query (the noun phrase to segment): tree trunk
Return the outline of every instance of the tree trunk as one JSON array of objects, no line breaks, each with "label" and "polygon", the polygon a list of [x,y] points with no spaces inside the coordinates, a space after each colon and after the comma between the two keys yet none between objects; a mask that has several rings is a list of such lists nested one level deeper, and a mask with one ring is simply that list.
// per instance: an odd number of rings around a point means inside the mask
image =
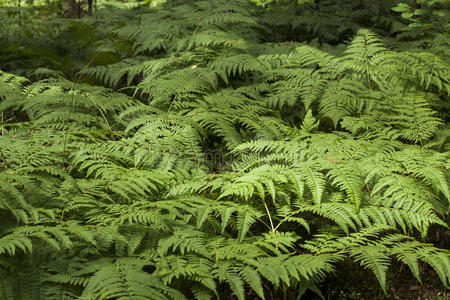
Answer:
[{"label": "tree trunk", "polygon": [[88,14],[91,15],[92,15],[93,4],[93,0],[88,0]]}]

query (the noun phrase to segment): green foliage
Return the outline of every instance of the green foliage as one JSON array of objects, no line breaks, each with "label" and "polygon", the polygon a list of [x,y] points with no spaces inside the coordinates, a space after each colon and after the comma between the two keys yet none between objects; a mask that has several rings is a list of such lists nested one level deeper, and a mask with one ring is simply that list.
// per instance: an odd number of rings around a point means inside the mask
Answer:
[{"label": "green foliage", "polygon": [[401,14],[401,17],[408,22],[408,26],[404,30],[399,38],[418,39],[418,43],[436,53],[448,59],[449,55],[450,35],[450,25],[449,21],[450,5],[447,1],[439,0],[418,0],[413,3],[400,3],[392,9]]},{"label": "green foliage", "polygon": [[8,29],[1,32],[0,76],[0,299],[197,299],[230,298],[293,299],[314,294],[324,298],[324,282],[345,262],[366,270],[379,282],[380,290],[388,294],[391,265],[404,264],[421,284],[423,264],[429,265],[446,289],[450,286],[449,250],[439,248],[430,231],[448,231],[450,150],[448,118],[450,92],[448,54],[440,40],[448,36],[444,1],[417,1],[423,8],[411,12],[412,7],[402,3],[394,7],[410,24],[404,25],[391,10],[394,1],[378,1],[375,6],[359,1],[309,1],[305,4],[264,1],[262,7],[245,0],[172,1],[155,8],[143,3],[124,8],[121,4],[99,10],[95,16],[78,19],[36,18],[35,11],[0,9],[0,22]]}]

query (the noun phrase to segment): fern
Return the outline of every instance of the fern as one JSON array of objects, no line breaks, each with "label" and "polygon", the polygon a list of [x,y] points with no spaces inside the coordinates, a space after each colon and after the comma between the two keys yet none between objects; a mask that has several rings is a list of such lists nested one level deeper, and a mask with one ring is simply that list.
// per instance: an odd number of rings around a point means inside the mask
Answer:
[{"label": "fern", "polygon": [[162,282],[141,270],[143,267],[143,262],[137,259],[129,258],[123,258],[114,262],[105,262],[99,265],[99,269],[89,281],[89,282],[80,298],[83,299],[96,299],[100,294],[102,298],[111,299],[119,297],[123,299],[184,299],[181,293],[169,288],[165,287]]},{"label": "fern", "polygon": [[[2,47],[0,51],[0,279],[0,299],[249,299],[298,299],[315,294],[333,299],[330,277],[345,278],[345,272],[363,269],[379,282],[379,291],[392,298],[390,274],[405,266],[419,283],[428,284],[421,267],[426,263],[440,280],[433,287],[449,287],[450,267],[444,238],[450,209],[448,116],[450,88],[447,42],[446,5],[443,1],[417,1],[418,7],[395,3],[389,0],[372,3],[361,1],[185,1],[171,0],[161,5],[99,1],[95,15],[78,19],[56,18],[50,15],[51,7],[23,3],[21,9],[0,8]],[[373,298],[369,291],[360,297]],[[61,1],[48,1],[55,6]]]}]

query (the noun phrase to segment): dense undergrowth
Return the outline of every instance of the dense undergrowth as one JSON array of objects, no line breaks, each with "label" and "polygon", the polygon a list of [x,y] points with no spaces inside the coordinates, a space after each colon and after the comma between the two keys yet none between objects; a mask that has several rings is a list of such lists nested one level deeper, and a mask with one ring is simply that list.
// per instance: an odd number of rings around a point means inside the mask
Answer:
[{"label": "dense undergrowth", "polygon": [[432,278],[436,290],[444,291],[449,287],[450,269],[448,235],[450,146],[449,107],[450,84],[448,4],[444,1],[318,1],[314,3],[258,6],[245,0],[171,1],[156,8],[109,6],[81,19],[65,19],[27,8],[5,7],[0,10],[0,131],[0,299],[299,299],[353,297],[329,289],[337,279],[343,281],[351,274],[361,274],[359,280],[349,282],[357,297],[392,297],[392,277],[397,271],[418,281]]}]

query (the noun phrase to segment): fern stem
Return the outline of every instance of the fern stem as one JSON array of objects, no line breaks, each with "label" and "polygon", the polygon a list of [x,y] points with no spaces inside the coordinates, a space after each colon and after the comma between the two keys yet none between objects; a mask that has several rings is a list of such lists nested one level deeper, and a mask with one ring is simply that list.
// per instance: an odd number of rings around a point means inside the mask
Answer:
[{"label": "fern stem", "polygon": [[268,224],[261,219],[259,218],[255,218],[262,223],[270,230],[272,230]]},{"label": "fern stem", "polygon": [[112,131],[112,129],[109,123],[104,114],[100,108],[88,94],[87,97],[94,105],[100,112],[107,125],[108,126],[110,131]]},{"label": "fern stem", "polygon": [[289,218],[294,215],[298,213],[299,212],[298,210],[290,214],[281,220],[277,226],[275,228],[275,232],[279,227],[282,223],[283,223]]},{"label": "fern stem", "polygon": [[92,57],[88,63],[84,66],[82,70],[80,70],[79,74],[78,79],[81,79],[82,75],[82,73],[81,72],[88,68],[94,60],[101,52],[99,52],[94,55]]},{"label": "fern stem", "polygon": [[256,161],[254,162],[253,162],[247,166],[243,168],[239,171],[239,174],[241,174],[246,170],[254,166],[255,164],[256,166],[259,162],[260,161]]},{"label": "fern stem", "polygon": [[180,94],[176,94],[176,95],[172,101],[170,103],[167,113],[167,118],[168,116],[168,115],[170,112],[172,108],[174,101],[177,100],[177,99],[179,95]]},{"label": "fern stem", "polygon": [[274,233],[276,232],[276,230],[273,223],[271,215],[265,200],[263,198],[263,202],[267,213],[269,218],[271,231]]},{"label": "fern stem", "polygon": [[[69,111],[69,115],[67,121],[66,120],[67,127],[65,131],[64,137],[63,154],[64,155],[65,155],[67,142],[68,135],[69,129],[69,122],[72,112],[72,108],[70,108]],[[71,99],[72,104],[75,96],[75,81],[73,84],[71,98]]]}]

